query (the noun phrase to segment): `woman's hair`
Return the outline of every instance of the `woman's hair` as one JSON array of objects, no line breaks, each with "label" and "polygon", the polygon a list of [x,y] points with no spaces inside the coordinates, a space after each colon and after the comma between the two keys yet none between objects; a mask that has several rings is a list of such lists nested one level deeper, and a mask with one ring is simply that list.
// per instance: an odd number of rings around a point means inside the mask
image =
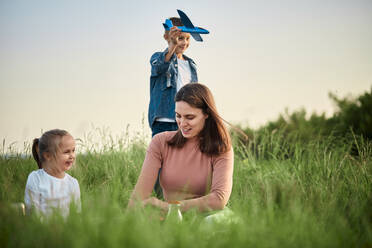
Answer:
[{"label": "woman's hair", "polygon": [[46,152],[56,157],[60,142],[63,136],[70,135],[67,131],[58,129],[54,129],[43,133],[43,134],[40,138],[36,138],[33,140],[32,151],[33,156],[40,170],[42,167],[42,165],[45,160],[45,156],[44,156]]},{"label": "woman's hair", "polygon": [[[189,104],[190,106],[201,109],[203,113],[208,115],[203,128],[199,134],[199,147],[202,152],[209,155],[218,155],[226,152],[231,149],[231,141],[229,132],[223,123],[223,119],[219,115],[217,111],[213,96],[209,89],[205,85],[197,83],[191,83],[182,87],[175,96],[175,102],[183,101]],[[178,132],[168,141],[168,145],[176,147],[183,147],[187,140],[182,134],[179,129]]]}]

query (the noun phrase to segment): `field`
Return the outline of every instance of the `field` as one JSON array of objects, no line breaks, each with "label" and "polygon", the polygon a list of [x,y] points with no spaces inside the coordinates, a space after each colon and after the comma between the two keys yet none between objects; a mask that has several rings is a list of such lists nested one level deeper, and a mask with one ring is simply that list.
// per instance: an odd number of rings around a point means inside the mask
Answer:
[{"label": "field", "polygon": [[146,152],[147,140],[140,136],[130,141],[124,139],[106,139],[101,149],[95,149],[83,141],[79,142],[80,152],[74,169],[69,172],[80,182],[82,201],[82,214],[72,213],[67,220],[61,219],[57,214],[47,221],[41,221],[35,216],[21,216],[10,204],[23,201],[25,183],[29,173],[38,168],[31,157],[15,152],[1,154],[0,161],[0,247],[7,247],[192,247],[372,247],[372,143],[355,136],[337,138],[332,136],[314,139],[310,142],[283,142],[281,134],[273,132],[265,134],[258,145],[243,144],[234,138],[235,159],[233,191],[228,205],[241,220],[235,224],[221,223],[209,226],[201,225],[203,217],[195,212],[185,213],[183,223],[162,222],[158,220],[159,213],[152,209],[144,209],[134,212],[127,211],[126,207],[129,197],[137,179]]}]

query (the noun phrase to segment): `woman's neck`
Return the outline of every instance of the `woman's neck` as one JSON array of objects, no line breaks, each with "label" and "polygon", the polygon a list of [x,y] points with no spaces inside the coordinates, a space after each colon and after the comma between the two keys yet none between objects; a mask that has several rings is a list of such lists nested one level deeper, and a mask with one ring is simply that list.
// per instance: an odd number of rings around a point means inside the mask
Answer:
[{"label": "woman's neck", "polygon": [[187,141],[187,142],[192,143],[194,143],[199,142],[200,138],[199,136],[193,136],[195,137],[187,138],[186,137]]}]

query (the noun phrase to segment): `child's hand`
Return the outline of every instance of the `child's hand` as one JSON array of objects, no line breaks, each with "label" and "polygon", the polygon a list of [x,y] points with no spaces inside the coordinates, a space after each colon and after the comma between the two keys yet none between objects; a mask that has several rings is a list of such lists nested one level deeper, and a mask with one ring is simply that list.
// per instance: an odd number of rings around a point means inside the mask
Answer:
[{"label": "child's hand", "polygon": [[171,42],[170,43],[169,45],[173,47],[169,47],[171,48],[169,49],[176,48],[178,44],[179,46],[179,37],[181,33],[181,30],[175,26],[173,27],[172,27],[169,33],[169,37]]},{"label": "child's hand", "polygon": [[177,27],[175,26],[171,28],[171,30],[166,34],[165,38],[168,42],[168,52],[165,57],[165,62],[168,62],[176,51],[180,51],[178,53],[182,55],[183,51],[188,47],[188,41],[185,41],[185,34],[181,32],[181,30]]}]

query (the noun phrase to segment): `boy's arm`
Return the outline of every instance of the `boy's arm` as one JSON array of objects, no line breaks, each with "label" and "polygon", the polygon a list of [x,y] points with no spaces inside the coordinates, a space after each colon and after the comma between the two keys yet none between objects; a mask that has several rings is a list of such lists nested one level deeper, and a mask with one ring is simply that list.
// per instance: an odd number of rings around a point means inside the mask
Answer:
[{"label": "boy's arm", "polygon": [[158,76],[165,73],[168,70],[170,63],[165,61],[165,57],[168,51],[167,49],[166,51],[162,52],[158,52],[153,55],[152,56],[150,60],[151,68],[151,76],[154,77]]},{"label": "boy's arm", "polygon": [[177,27],[172,27],[168,34],[166,35],[168,42],[168,49],[163,52],[156,53],[152,56],[150,60],[151,66],[151,76],[158,76],[166,72],[168,68],[170,63],[169,62],[175,52],[179,42],[178,38],[181,32]]},{"label": "boy's arm", "polygon": [[166,53],[165,60],[167,62],[169,62],[175,52],[178,45],[179,40],[179,36],[181,32],[181,30],[175,26],[173,27],[172,27],[168,34],[167,33],[165,37],[167,38],[168,42],[168,52]]}]

